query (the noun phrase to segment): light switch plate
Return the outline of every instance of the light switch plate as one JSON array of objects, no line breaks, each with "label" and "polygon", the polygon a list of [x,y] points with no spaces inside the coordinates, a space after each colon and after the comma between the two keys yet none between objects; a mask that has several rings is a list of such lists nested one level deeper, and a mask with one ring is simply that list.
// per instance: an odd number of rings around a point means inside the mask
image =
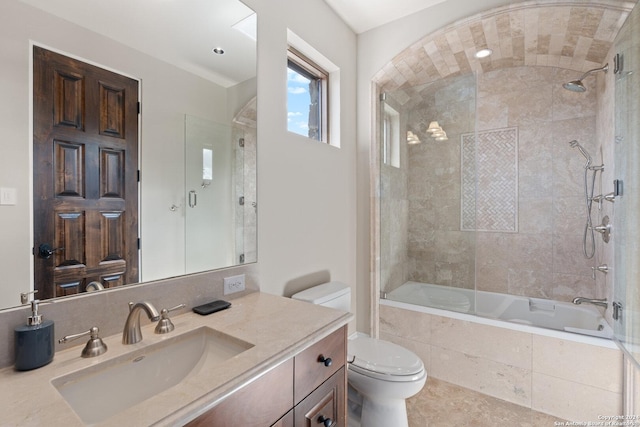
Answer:
[{"label": "light switch plate", "polygon": [[0,188],[0,205],[16,205],[17,201],[17,190],[14,188]]},{"label": "light switch plate", "polygon": [[245,290],[245,274],[240,274],[242,275],[238,275],[224,278],[224,295],[242,291]]}]

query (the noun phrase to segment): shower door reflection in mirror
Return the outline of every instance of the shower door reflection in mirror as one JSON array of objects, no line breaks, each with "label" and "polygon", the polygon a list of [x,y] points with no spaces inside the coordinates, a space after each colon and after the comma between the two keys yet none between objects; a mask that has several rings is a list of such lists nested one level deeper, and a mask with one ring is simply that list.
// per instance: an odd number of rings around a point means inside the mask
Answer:
[{"label": "shower door reflection in mirror", "polygon": [[185,196],[186,235],[185,269],[187,274],[219,268],[229,265],[255,261],[255,238],[246,240],[252,233],[245,233],[245,226],[255,228],[255,215],[257,207],[255,200],[255,136],[255,130],[236,123],[231,126],[192,116],[185,115]]},{"label": "shower door reflection in mirror", "polygon": [[234,220],[235,202],[234,169],[242,165],[235,165],[234,147],[231,142],[231,127],[188,115],[185,118],[185,153],[186,235],[185,268],[187,273],[209,270],[233,264],[232,258],[234,254]]}]

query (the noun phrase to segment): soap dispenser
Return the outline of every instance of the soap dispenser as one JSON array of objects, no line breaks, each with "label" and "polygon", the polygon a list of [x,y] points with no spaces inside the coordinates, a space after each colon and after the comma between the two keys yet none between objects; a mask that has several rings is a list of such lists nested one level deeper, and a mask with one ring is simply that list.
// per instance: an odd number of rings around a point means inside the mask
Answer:
[{"label": "soap dispenser", "polygon": [[39,299],[31,301],[32,315],[28,317],[27,324],[16,327],[14,331],[15,339],[15,369],[22,371],[29,370],[41,367],[51,362],[53,358],[55,349],[54,330],[54,322],[50,320],[43,321],[42,316],[38,312]]}]

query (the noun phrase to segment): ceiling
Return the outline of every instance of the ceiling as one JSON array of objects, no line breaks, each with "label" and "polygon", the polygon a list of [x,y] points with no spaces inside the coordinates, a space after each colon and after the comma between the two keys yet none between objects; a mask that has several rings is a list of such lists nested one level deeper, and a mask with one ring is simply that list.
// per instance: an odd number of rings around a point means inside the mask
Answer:
[{"label": "ceiling", "polygon": [[[238,0],[190,0],[182,2],[150,0],[115,0],[103,1],[71,0],[12,0],[22,2],[89,29],[186,70],[223,86],[228,87],[255,76],[255,42],[239,32],[229,28],[253,12]],[[449,0],[324,0],[357,34]],[[220,45],[226,50],[224,55],[212,55],[211,49]]]},{"label": "ceiling", "polygon": [[358,34],[387,23],[419,11],[447,1],[448,0],[325,0],[328,5]]},{"label": "ceiling", "polygon": [[[468,75],[474,72],[488,72],[506,68],[528,66],[546,66],[572,70],[577,74],[604,66],[614,41],[633,6],[631,2],[594,1],[538,2],[512,2],[507,6],[492,9],[444,27],[425,36],[399,53],[373,76],[373,81],[399,104],[405,106],[422,100],[421,91],[428,85],[450,76]],[[490,56],[478,59],[475,52],[488,47],[494,51]]]},{"label": "ceiling", "polygon": [[[256,44],[254,40],[231,26],[253,14],[252,10],[238,0],[192,0],[186,1],[126,0],[93,1],[81,0],[12,0],[22,2],[103,35],[107,37],[225,87],[231,86],[256,76]],[[222,47],[226,51],[222,56],[211,53],[214,47]]]}]

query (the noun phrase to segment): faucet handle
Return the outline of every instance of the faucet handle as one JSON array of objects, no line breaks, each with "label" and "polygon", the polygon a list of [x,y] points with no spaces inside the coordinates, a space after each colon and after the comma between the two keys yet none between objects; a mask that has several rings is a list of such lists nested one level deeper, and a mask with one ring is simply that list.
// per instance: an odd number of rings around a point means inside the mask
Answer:
[{"label": "faucet handle", "polygon": [[33,291],[21,293],[20,296],[21,300],[21,304],[25,305],[26,304],[29,302],[29,295],[38,293],[38,290],[33,290]]},{"label": "faucet handle", "polygon": [[168,333],[174,330],[175,327],[168,315],[169,312],[183,308],[187,305],[183,304],[179,304],[179,305],[169,309],[163,308],[161,311],[161,318],[158,323],[155,329],[155,334],[161,334]]},{"label": "faucet handle", "polygon": [[58,341],[61,344],[74,340],[83,336],[90,335],[90,338],[83,349],[81,355],[84,358],[94,357],[103,354],[107,351],[107,346],[98,335],[99,331],[98,327],[94,326],[87,331],[81,333],[69,335],[64,337]]},{"label": "faucet handle", "polygon": [[591,267],[592,271],[592,279],[595,280],[596,278],[596,271],[602,272],[602,273],[606,275],[609,271],[609,268],[607,264],[602,264],[596,267]]}]

